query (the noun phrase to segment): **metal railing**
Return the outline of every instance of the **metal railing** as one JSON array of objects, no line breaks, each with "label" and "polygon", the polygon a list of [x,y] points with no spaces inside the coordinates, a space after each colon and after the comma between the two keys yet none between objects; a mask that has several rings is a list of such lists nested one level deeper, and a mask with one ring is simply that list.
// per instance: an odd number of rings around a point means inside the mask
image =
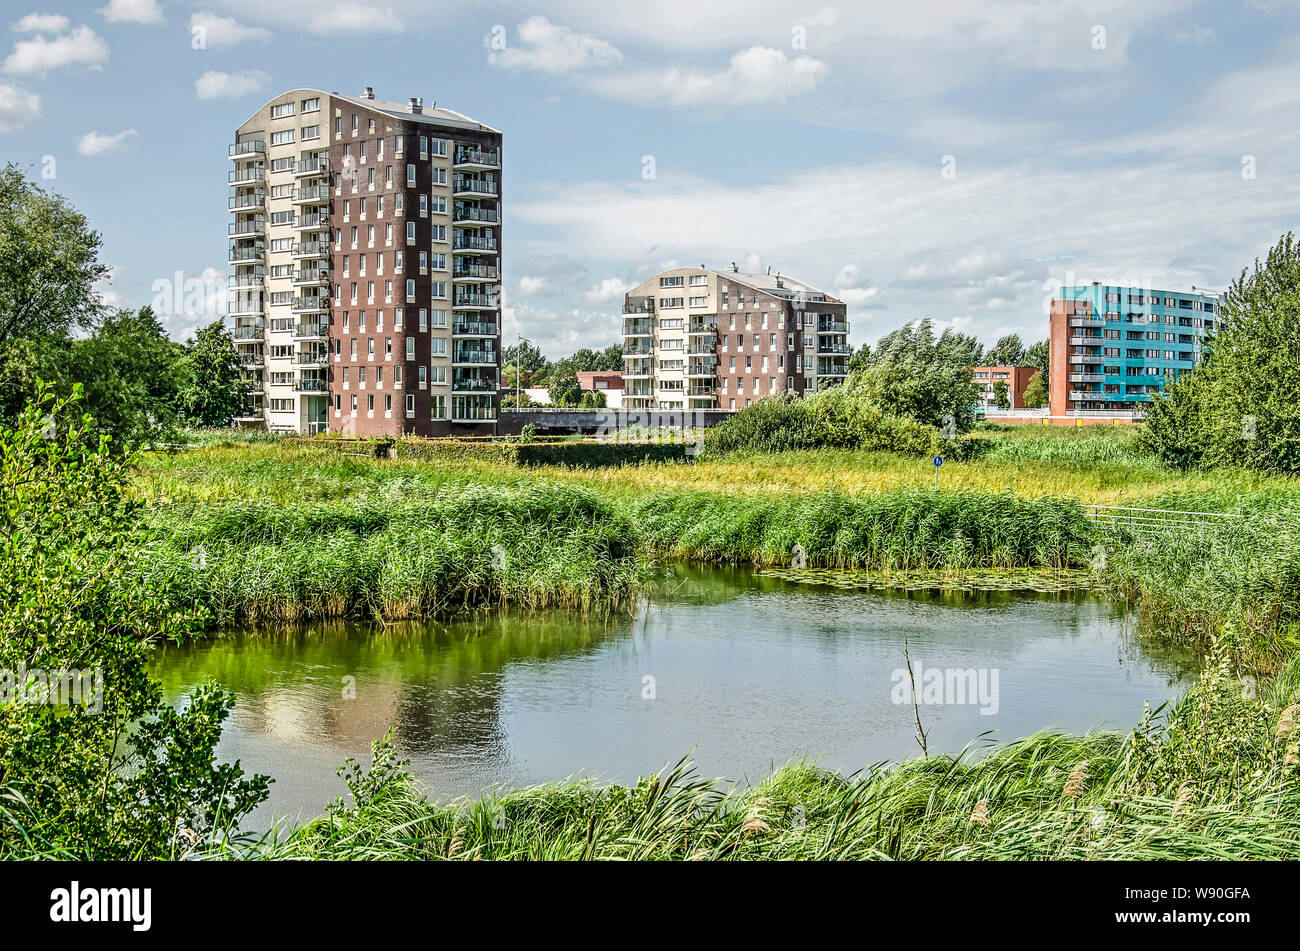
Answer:
[{"label": "metal railing", "polygon": [[1220,526],[1237,526],[1244,523],[1245,515],[1233,513],[1201,512],[1087,504],[1081,506],[1084,516],[1100,525],[1124,529],[1133,533],[1150,535],[1172,530],[1181,530]]}]

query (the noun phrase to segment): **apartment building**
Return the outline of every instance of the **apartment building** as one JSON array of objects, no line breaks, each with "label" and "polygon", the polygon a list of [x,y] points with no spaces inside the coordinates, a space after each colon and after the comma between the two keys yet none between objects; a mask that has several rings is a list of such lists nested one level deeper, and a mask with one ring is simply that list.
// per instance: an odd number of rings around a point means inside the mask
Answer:
[{"label": "apartment building", "polygon": [[1039,371],[1033,366],[1007,366],[977,366],[972,369],[973,380],[980,388],[979,405],[985,412],[996,411],[996,383],[1003,383],[1007,384],[1009,409],[1018,409],[1025,408],[1024,393],[1032,376]]},{"label": "apartment building", "polygon": [[701,267],[667,269],[628,291],[623,308],[624,372],[623,408],[630,409],[740,409],[763,397],[777,392],[812,393],[838,383],[846,376],[849,352],[846,304],[815,288],[783,275],[743,273],[733,264],[730,270],[716,271]]},{"label": "apartment building", "polygon": [[379,100],[369,86],[358,98],[306,88],[288,91],[272,99],[237,129],[230,146],[230,319],[240,362],[254,392],[241,423],[283,432],[336,432],[372,436],[492,433],[499,404],[500,333],[499,304],[502,133],[457,112],[412,98],[405,103]]},{"label": "apartment building", "polygon": [[1199,361],[1205,335],[1215,329],[1219,304],[1218,295],[1096,284],[1063,286],[1050,308],[1050,404],[1053,417],[1070,413],[1139,412],[1173,380],[1192,371]]}]

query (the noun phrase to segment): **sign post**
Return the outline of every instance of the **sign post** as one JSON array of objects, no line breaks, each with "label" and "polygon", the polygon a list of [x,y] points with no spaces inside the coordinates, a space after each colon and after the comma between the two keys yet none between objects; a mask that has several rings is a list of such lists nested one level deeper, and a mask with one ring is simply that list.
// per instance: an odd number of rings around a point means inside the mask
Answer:
[{"label": "sign post", "polygon": [[938,485],[938,477],[939,469],[942,465],[944,461],[942,455],[936,455],[933,459],[933,463],[935,470],[935,488],[937,491]]}]

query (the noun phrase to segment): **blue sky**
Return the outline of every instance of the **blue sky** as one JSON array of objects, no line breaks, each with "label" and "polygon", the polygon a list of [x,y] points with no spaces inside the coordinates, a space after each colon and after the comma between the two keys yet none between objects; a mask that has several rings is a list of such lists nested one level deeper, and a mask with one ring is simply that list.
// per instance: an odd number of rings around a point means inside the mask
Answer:
[{"label": "blue sky", "polygon": [[847,299],[856,343],[925,315],[991,341],[1006,331],[1042,339],[1052,284],[1092,280],[1173,288],[1220,288],[1296,223],[1300,189],[1300,0],[1043,2],[921,0],[899,3],[659,2],[444,3],[439,0],[217,0],[195,3],[125,0],[25,6],[18,0],[0,26],[0,139],[4,154],[80,206],[105,237],[104,258],[115,270],[105,298],[126,307],[156,302],[178,339],[209,318],[224,297],[227,146],[237,125],[279,90],[303,86],[355,95],[367,84],[383,99],[423,96],[505,132],[504,333],[523,332],[553,356],[618,341],[618,309],[625,288],[674,263],[778,269]]}]

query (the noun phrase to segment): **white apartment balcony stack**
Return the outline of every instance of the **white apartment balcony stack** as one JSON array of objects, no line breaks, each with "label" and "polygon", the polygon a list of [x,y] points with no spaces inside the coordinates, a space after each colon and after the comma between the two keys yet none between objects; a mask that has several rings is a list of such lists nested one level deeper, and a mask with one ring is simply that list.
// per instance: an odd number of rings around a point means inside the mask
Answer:
[{"label": "white apartment balcony stack", "polygon": [[402,102],[382,100],[368,86],[359,97],[301,87],[275,96],[236,130],[228,152],[229,323],[251,398],[240,423],[293,434],[330,431],[364,435],[493,433],[500,399],[501,132],[462,114],[415,97]]}]

